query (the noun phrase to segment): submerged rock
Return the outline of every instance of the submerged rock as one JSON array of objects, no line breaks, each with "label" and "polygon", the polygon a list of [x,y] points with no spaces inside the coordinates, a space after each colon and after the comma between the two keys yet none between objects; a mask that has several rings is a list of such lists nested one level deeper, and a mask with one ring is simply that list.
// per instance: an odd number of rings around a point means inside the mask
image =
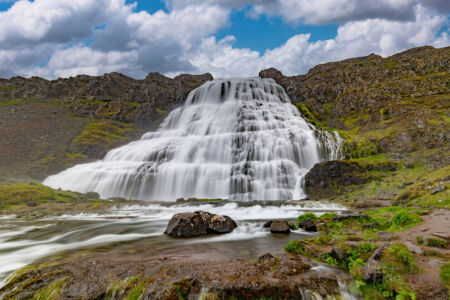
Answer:
[{"label": "submerged rock", "polygon": [[216,234],[228,233],[234,230],[237,226],[234,220],[227,216],[220,215],[216,215],[206,212],[198,211],[193,213],[180,213],[173,216],[169,222],[165,232],[167,235],[175,237],[191,237],[205,235],[209,233]]}]

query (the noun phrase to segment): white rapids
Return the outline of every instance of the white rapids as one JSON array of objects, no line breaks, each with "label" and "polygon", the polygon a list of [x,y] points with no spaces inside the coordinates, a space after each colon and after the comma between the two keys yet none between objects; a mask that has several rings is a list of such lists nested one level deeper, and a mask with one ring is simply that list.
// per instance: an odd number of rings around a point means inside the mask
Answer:
[{"label": "white rapids", "polygon": [[220,79],[207,82],[190,93],[184,105],[172,111],[156,132],[148,132],[139,140],[111,151],[100,161],[78,165],[47,178],[43,183],[51,187],[82,192],[96,191],[104,198],[116,196],[141,200],[173,201],[179,197],[218,198],[233,200],[282,200],[299,199],[303,197],[302,178],[313,165],[322,160],[339,158],[340,137],[324,132],[320,133],[304,120],[283,89],[271,79],[248,78],[244,79]]}]

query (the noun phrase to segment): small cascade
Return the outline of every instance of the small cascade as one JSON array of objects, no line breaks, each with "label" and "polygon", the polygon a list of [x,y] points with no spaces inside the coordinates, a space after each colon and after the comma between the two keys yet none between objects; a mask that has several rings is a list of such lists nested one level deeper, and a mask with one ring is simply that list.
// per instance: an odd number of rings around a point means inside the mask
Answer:
[{"label": "small cascade", "polygon": [[111,151],[100,161],[75,166],[45,180],[44,184],[52,187],[81,192],[96,191],[104,198],[116,196],[142,200],[173,201],[179,197],[218,198],[233,200],[282,200],[299,199],[303,197],[302,178],[318,161],[340,158],[340,137],[326,132],[320,132],[304,120],[283,89],[271,79],[249,78],[245,79],[222,79],[209,81],[190,93],[183,106],[172,111],[156,131],[147,133],[139,140]]}]

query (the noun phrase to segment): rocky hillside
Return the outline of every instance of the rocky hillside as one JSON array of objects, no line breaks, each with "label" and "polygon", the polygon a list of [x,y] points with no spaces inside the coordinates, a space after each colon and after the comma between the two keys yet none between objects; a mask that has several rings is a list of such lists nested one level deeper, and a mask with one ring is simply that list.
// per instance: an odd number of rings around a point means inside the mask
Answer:
[{"label": "rocky hillside", "polygon": [[383,152],[402,158],[407,153],[421,152],[413,158],[426,162],[441,165],[449,165],[449,157],[441,154],[448,153],[450,134],[449,114],[450,98],[450,47],[437,49],[430,46],[412,49],[386,58],[372,54],[368,56],[319,65],[313,68],[305,75],[287,77],[274,68],[260,71],[260,76],[273,78],[284,87],[291,99],[311,122],[323,129],[338,129],[342,137],[352,144],[346,155],[353,158]]},{"label": "rocky hillside", "polygon": [[0,79],[0,162],[0,177],[13,179],[30,177],[39,179],[79,162],[101,158],[109,149],[137,138],[145,132],[158,126],[162,119],[175,107],[181,105],[190,91],[213,77],[209,74],[199,75],[183,75],[170,79],[158,73],[152,73],[142,80],[136,80],[118,73],[112,73],[97,77],[83,75],[50,81],[36,77],[28,78],[15,77],[8,80]]}]

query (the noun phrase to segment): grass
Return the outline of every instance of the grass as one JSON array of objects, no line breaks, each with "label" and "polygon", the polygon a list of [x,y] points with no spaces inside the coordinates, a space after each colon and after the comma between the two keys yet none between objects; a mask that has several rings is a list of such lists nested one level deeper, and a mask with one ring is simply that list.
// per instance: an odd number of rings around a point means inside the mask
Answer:
[{"label": "grass", "polygon": [[443,284],[448,288],[450,289],[450,263],[446,263],[441,267],[440,276],[441,279]]},{"label": "grass", "polygon": [[432,238],[430,237],[426,239],[426,245],[431,247],[446,248],[447,246],[447,242],[445,240],[438,238]]},{"label": "grass", "polygon": [[37,204],[50,202],[55,203],[79,203],[89,201],[98,201],[98,199],[88,199],[82,194],[71,192],[55,190],[43,185],[35,183],[12,183],[10,184],[0,184],[0,209],[5,209],[10,206],[21,205],[25,205],[30,201]]},{"label": "grass", "polygon": [[133,125],[121,122],[107,120],[90,122],[80,135],[74,139],[72,143],[72,147],[75,151],[74,152],[83,151],[86,147],[97,146],[107,148],[114,143],[122,138],[127,132],[131,130],[132,126]]},{"label": "grass", "polygon": [[68,277],[64,277],[54,281],[49,285],[39,290],[31,299],[34,300],[55,300],[60,298],[60,292],[64,285],[68,279]]}]

